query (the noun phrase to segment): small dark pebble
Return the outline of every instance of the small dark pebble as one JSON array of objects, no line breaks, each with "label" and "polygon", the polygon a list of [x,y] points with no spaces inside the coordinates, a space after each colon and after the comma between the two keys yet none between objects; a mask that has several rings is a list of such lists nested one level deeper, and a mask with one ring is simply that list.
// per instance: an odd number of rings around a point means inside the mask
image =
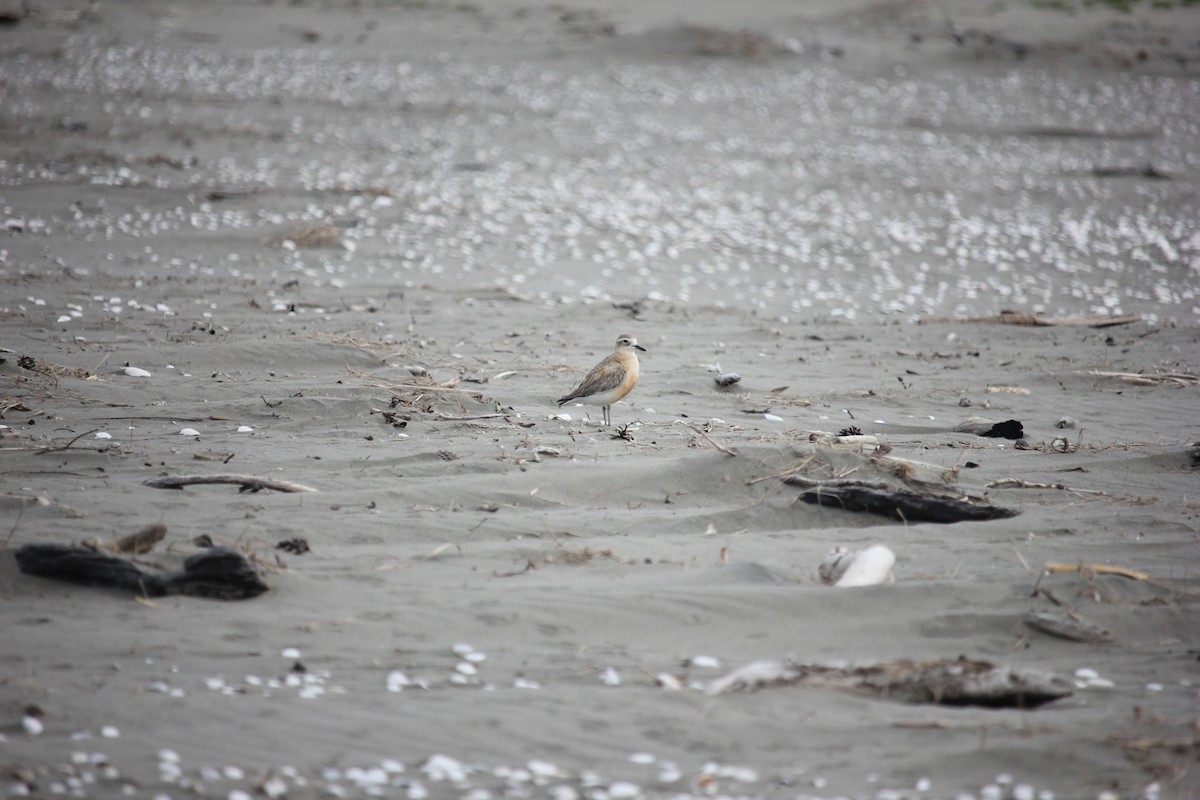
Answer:
[{"label": "small dark pebble", "polygon": [[859,436],[863,435],[862,430],[856,426],[851,426],[842,429],[839,431],[838,436]]},{"label": "small dark pebble", "polygon": [[288,552],[299,555],[310,552],[310,548],[307,540],[301,537],[283,540],[277,543],[276,548]]}]

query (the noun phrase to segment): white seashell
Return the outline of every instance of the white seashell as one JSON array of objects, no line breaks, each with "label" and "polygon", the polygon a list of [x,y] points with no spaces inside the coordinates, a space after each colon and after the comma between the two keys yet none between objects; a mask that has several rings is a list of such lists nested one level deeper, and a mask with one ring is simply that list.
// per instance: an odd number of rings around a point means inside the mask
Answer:
[{"label": "white seashell", "polygon": [[44,730],[44,724],[36,717],[27,715],[22,718],[22,726],[26,733],[31,736],[39,736]]},{"label": "white seashell", "polygon": [[463,657],[470,653],[474,652],[475,648],[471,645],[466,643],[457,643],[450,649],[458,656]]},{"label": "white seashell", "polygon": [[611,667],[607,667],[601,675],[601,681],[609,686],[618,686],[621,684],[622,680],[618,671]]},{"label": "white seashell", "polygon": [[230,780],[243,780],[245,776],[244,770],[236,766],[225,766],[222,771],[224,777]]},{"label": "white seashell", "polygon": [[[758,781],[759,777],[758,772],[752,768],[748,767],[730,766],[722,766],[717,774],[721,777],[726,777],[740,783],[753,783]],[[927,791],[927,789],[923,790],[918,791]]]},{"label": "white seashell", "polygon": [[253,799],[250,793],[246,791],[238,789],[234,789],[229,792],[227,796],[227,800],[253,800]]},{"label": "white seashell", "polygon": [[848,587],[875,585],[892,581],[891,570],[895,562],[895,554],[884,545],[874,545],[856,553],[852,552],[843,547],[837,547],[829,553],[818,569],[823,584]]},{"label": "white seashell", "polygon": [[535,776],[546,777],[552,777],[559,776],[560,772],[557,766],[553,763],[534,759],[528,762],[526,767],[531,774]]},{"label": "white seashell", "polygon": [[514,688],[523,689],[537,690],[542,688],[540,682],[531,679],[523,678],[516,678],[513,683]]},{"label": "white seashell", "polygon": [[611,800],[630,800],[641,795],[641,788],[635,784],[628,782],[617,782],[612,784],[608,788],[608,795]]},{"label": "white seashell", "polygon": [[286,796],[288,789],[287,783],[280,776],[271,776],[262,783],[259,788],[264,795],[272,800]]},{"label": "white seashell", "polygon": [[655,763],[657,761],[657,757],[650,753],[644,752],[630,754],[629,759],[630,763],[646,765]]},{"label": "white seashell", "polygon": [[672,691],[681,691],[683,687],[682,683],[674,676],[668,673],[662,672],[656,676],[656,680],[662,688]]},{"label": "white seashell", "polygon": [[300,658],[302,654],[300,648],[291,647],[282,649],[281,654],[282,657],[290,659],[296,659]]},{"label": "white seashell", "polygon": [[114,726],[109,725],[107,726],[103,726],[100,731],[100,735],[105,738],[120,738],[120,732],[118,728]]},{"label": "white seashell", "polygon": [[712,669],[718,669],[722,666],[718,658],[704,655],[699,655],[688,658],[688,664],[693,667]]},{"label": "white seashell", "polygon": [[455,668],[460,674],[468,676],[474,676],[478,674],[478,670],[474,664],[464,661],[458,663]]},{"label": "white seashell", "polygon": [[783,418],[773,414],[767,413],[763,415],[763,416],[766,421],[775,422],[782,422]]},{"label": "white seashell", "polygon": [[462,656],[465,661],[475,664],[483,662],[487,659],[487,655],[480,652],[468,652]]},{"label": "white seashell", "polygon": [[192,428],[184,428],[179,431],[180,435],[189,436],[199,436],[200,432]]},{"label": "white seashell", "polygon": [[466,776],[465,770],[461,762],[451,757],[441,754],[433,754],[420,769],[433,781],[445,781],[458,782],[464,780]]},{"label": "white seashell", "polygon": [[241,433],[249,433],[254,431],[253,427],[246,425],[242,425],[238,427],[236,432]]},{"label": "white seashell", "polygon": [[104,431],[95,433],[95,438],[99,439],[103,439],[107,440],[112,438],[112,435],[109,433]]},{"label": "white seashell", "polygon": [[70,315],[62,315],[57,319],[57,323],[61,323],[70,322],[72,318]]},{"label": "white seashell", "polygon": [[503,371],[497,374],[490,379],[494,381],[503,379],[516,374],[515,370],[510,370],[506,371]]},{"label": "white seashell", "polygon": [[159,761],[168,764],[178,764],[180,761],[180,756],[176,751],[168,749],[160,749],[157,754]]},{"label": "white seashell", "polygon": [[551,796],[552,800],[578,800],[579,796],[579,792],[573,787],[564,784],[560,784],[551,789]]},{"label": "white seashell", "polygon": [[874,585],[893,581],[891,571],[896,559],[894,553],[884,545],[873,545],[858,553],[835,585],[845,587]]},{"label": "white seashell", "polygon": [[146,378],[151,377],[151,373],[149,371],[139,368],[130,366],[123,369],[124,374],[130,377],[137,377]]},{"label": "white seashell", "polygon": [[553,420],[564,421],[571,421],[571,418],[570,414],[564,413],[551,416],[549,419]]},{"label": "white seashell", "polygon": [[1075,671],[1075,677],[1085,680],[1090,680],[1098,678],[1099,674],[1096,670],[1089,668],[1080,668]]},{"label": "white seashell", "polygon": [[682,772],[674,762],[663,762],[657,778],[660,783],[675,783],[682,779]]}]

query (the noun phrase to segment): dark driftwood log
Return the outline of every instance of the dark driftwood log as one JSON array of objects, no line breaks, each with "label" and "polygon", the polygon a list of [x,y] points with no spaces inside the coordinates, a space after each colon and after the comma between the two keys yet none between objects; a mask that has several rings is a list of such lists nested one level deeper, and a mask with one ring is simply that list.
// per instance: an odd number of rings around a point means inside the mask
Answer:
[{"label": "dark driftwood log", "polygon": [[712,694],[779,686],[799,686],[865,692],[882,698],[911,703],[990,707],[1033,708],[1072,694],[1074,686],[1068,679],[1052,673],[1029,669],[1019,669],[960,657],[956,659],[917,662],[904,660],[854,668],[774,662],[752,663],[710,683],[706,691]]},{"label": "dark driftwood log", "polygon": [[228,547],[215,547],[187,558],[181,571],[165,574],[143,570],[131,561],[86,548],[53,544],[27,544],[14,552],[19,568],[28,574],[90,586],[118,588],[149,597],[179,594],[225,600],[249,599],[265,592],[269,588],[243,553]]},{"label": "dark driftwood log", "polygon": [[1032,670],[1023,670],[960,657],[956,660],[923,662],[896,661],[853,670],[851,674],[861,680],[861,686],[884,696],[912,703],[930,703],[955,706],[978,706],[1002,708],[1033,708],[1071,694],[1074,688],[1069,680],[1055,674]]},{"label": "dark driftwood log", "polygon": [[181,489],[187,486],[205,484],[233,484],[239,486],[239,492],[257,492],[264,489],[293,493],[300,492],[316,492],[315,488],[291,482],[243,475],[232,475],[222,474],[205,476],[166,476],[145,481],[145,485],[155,488],[172,489]]},{"label": "dark driftwood log", "polygon": [[806,491],[800,496],[804,501],[813,504],[839,507],[846,510],[879,514],[897,520],[911,522],[955,523],[961,521],[978,521],[1014,517],[1018,512],[996,506],[982,505],[963,499],[916,493],[908,490],[881,490],[858,486],[827,486],[817,490]]}]

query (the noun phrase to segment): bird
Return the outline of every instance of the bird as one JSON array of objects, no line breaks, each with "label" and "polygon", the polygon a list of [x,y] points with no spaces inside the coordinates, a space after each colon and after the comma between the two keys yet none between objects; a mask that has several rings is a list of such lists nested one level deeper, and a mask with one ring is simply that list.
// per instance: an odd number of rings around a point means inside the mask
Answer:
[{"label": "bird", "polygon": [[635,351],[647,352],[645,348],[638,344],[636,337],[623,333],[617,338],[614,351],[590,370],[580,384],[569,393],[556,401],[559,407],[572,400],[586,404],[602,406],[603,418],[602,426],[610,426],[610,407],[631,392],[638,380],[640,369],[639,361]]}]

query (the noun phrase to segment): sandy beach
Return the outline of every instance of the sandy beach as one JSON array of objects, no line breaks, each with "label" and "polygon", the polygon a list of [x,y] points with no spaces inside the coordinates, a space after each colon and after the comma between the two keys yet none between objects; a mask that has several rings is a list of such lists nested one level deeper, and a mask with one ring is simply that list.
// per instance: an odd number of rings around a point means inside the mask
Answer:
[{"label": "sandy beach", "polygon": [[[1132,12],[1069,3],[658,1],[643,4],[386,2],[184,3],[0,3],[0,625],[0,797],[623,799],[700,797],[1176,800],[1200,794],[1200,11],[1138,3]],[[150,574],[178,569],[204,536],[249,557],[270,591],[239,602],[79,585],[21,572],[13,555],[26,546],[87,544],[97,553],[154,524],[167,535],[133,563]],[[1049,702],[949,703],[942,683],[924,703],[871,681],[916,664],[962,670],[963,658],[1067,687]],[[555,405],[623,333],[641,342],[641,381],[602,428],[598,406]],[[944,524],[805,501],[862,484],[893,499],[902,490],[1012,515]],[[891,581],[855,587],[825,585],[817,571],[833,549],[892,551]],[[149,480],[216,476],[233,481],[156,489]],[[1007,420],[1021,424],[1019,439],[978,435]]]}]

